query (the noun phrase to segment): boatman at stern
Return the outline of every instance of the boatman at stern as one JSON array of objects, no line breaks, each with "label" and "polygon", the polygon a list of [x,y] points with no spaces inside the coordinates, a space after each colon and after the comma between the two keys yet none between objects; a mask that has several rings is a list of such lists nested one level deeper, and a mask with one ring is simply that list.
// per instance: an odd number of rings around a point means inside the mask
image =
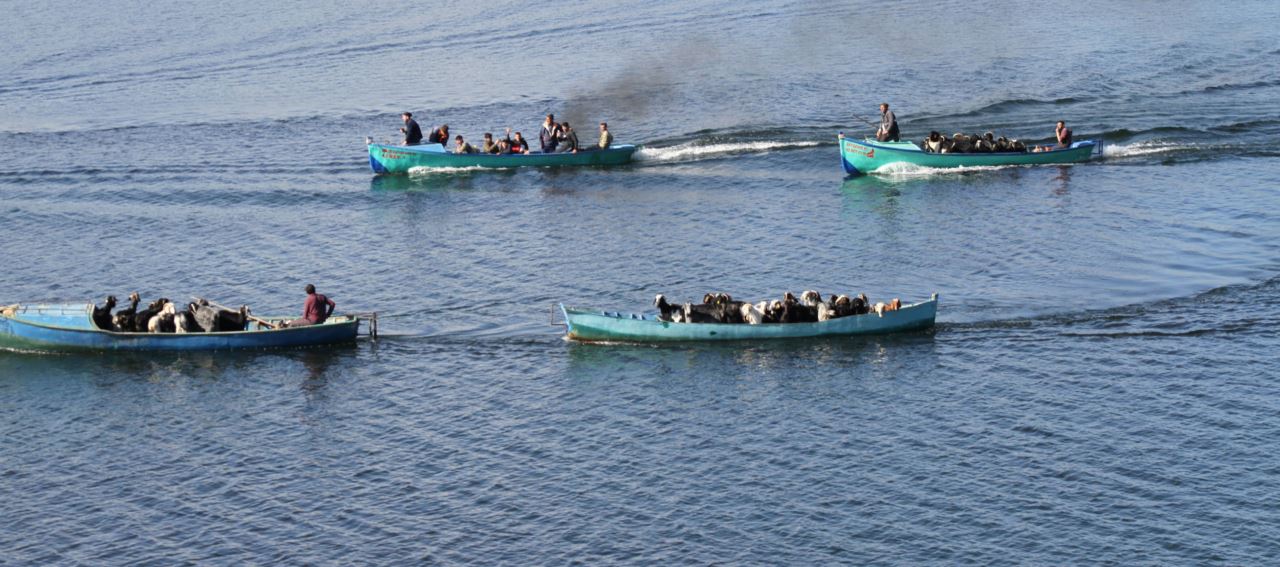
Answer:
[{"label": "boatman at stern", "polygon": [[307,295],[303,310],[303,318],[288,322],[284,326],[288,328],[321,324],[331,315],[336,307],[336,302],[317,292],[313,284],[307,284],[305,288]]},{"label": "boatman at stern", "polygon": [[899,128],[897,123],[895,114],[889,110],[889,103],[881,103],[879,107],[882,118],[880,126],[877,131],[876,138],[879,141],[888,141],[899,142]]},{"label": "boatman at stern", "polygon": [[400,132],[404,134],[404,138],[403,145],[410,146],[419,145],[423,137],[422,132],[418,124],[412,117],[411,112],[403,112],[402,116],[405,126],[400,128]]},{"label": "boatman at stern", "polygon": [[1060,120],[1056,123],[1055,132],[1055,137],[1057,141],[1057,148],[1069,148],[1072,144],[1072,131],[1065,126],[1065,122]]}]

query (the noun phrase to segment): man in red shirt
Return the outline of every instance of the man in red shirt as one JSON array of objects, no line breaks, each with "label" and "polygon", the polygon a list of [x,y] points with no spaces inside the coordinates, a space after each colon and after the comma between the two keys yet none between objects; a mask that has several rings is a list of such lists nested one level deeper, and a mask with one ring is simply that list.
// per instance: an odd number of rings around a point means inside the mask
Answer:
[{"label": "man in red shirt", "polygon": [[336,303],[325,296],[316,292],[314,285],[308,283],[305,288],[307,295],[304,305],[302,318],[288,322],[286,327],[294,327],[312,325],[323,323],[333,312],[336,307]]}]

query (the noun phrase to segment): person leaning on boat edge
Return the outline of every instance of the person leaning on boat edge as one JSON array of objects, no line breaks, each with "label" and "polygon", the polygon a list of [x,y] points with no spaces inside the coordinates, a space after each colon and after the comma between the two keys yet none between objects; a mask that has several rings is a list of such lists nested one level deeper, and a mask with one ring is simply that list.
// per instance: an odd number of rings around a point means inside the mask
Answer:
[{"label": "person leaning on boat edge", "polygon": [[416,121],[412,119],[412,114],[406,111],[402,113],[402,120],[406,126],[400,128],[400,132],[404,134],[403,145],[411,146],[420,144],[423,137],[422,130]]},{"label": "person leaning on boat edge", "polygon": [[287,322],[281,326],[289,328],[321,324],[333,313],[336,307],[336,303],[328,297],[318,293],[313,284],[307,284],[305,288],[308,297],[304,303],[302,318]]},{"label": "person leaning on boat edge", "polygon": [[889,110],[889,104],[887,103],[881,103],[879,107],[882,119],[881,124],[876,133],[876,139],[879,141],[888,141],[899,142],[899,128],[897,123],[895,114]]},{"label": "person leaning on boat edge", "polygon": [[446,147],[449,141],[448,130],[448,125],[444,124],[437,128],[432,130],[428,138],[428,143],[435,144],[439,144]]}]

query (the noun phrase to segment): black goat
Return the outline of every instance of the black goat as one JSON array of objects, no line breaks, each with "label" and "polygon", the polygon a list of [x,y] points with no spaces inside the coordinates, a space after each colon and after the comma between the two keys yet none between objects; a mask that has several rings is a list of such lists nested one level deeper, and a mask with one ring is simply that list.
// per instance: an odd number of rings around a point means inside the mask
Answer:
[{"label": "black goat", "polygon": [[160,313],[163,309],[165,304],[169,303],[168,298],[161,298],[149,304],[147,308],[135,314],[134,321],[133,330],[137,332],[148,332],[149,323],[152,318]]},{"label": "black goat", "polygon": [[674,321],[675,314],[681,312],[682,307],[669,304],[664,295],[659,294],[655,296],[654,305],[659,309],[659,319],[663,321]]},{"label": "black goat", "polygon": [[130,304],[128,308],[123,308],[117,311],[112,320],[112,330],[119,332],[131,332],[136,330],[134,327],[134,318],[136,314],[138,304],[140,301],[140,295],[135,292],[130,294],[129,298]]},{"label": "black goat", "polygon": [[107,296],[103,307],[94,306],[92,312],[92,320],[95,326],[104,330],[113,330],[112,322],[111,311],[116,306],[117,300],[113,295]]}]

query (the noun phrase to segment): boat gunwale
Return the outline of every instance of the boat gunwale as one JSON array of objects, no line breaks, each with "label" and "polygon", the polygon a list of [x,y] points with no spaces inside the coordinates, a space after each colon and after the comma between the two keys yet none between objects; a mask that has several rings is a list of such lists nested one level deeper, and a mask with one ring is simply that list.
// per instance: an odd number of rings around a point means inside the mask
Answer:
[{"label": "boat gunwale", "polygon": [[[944,157],[1000,156],[1017,156],[1032,155],[1041,156],[1059,153],[1078,151],[1085,148],[1090,148],[1091,152],[1101,145],[1101,140],[1095,139],[1080,140],[1069,147],[1038,152],[1027,151],[1019,152],[983,152],[945,153],[927,152],[918,146],[913,150],[902,149],[891,146],[882,145],[876,142],[871,142],[865,139],[861,140],[840,136],[840,141],[849,141],[874,148],[878,150],[888,150],[894,152]],[[915,146],[915,142],[909,141],[902,143],[909,143]],[[842,153],[846,150],[842,147]]]},{"label": "boat gunwale", "polygon": [[[877,315],[872,312],[835,318],[824,321],[814,321],[795,323],[769,322],[752,325],[744,323],[680,323],[655,319],[645,318],[646,312],[612,312],[562,305],[562,309],[567,313],[572,312],[588,315],[592,315],[630,321],[637,321],[661,325],[665,323],[681,325],[681,328],[696,326],[729,326],[738,327],[744,325],[755,327],[785,326],[789,328],[804,324],[817,325],[857,317]],[[885,312],[904,311],[916,308],[932,302],[936,302],[936,299],[929,299],[912,304],[902,306],[897,310]],[[639,317],[628,317],[634,315]]]},{"label": "boat gunwale", "polygon": [[[929,299],[903,306],[882,316],[873,312],[814,322],[790,323],[763,323],[754,325],[731,323],[679,323],[646,317],[646,313],[624,312],[619,311],[611,312],[600,310],[567,306],[562,303],[558,305],[565,318],[562,323],[566,328],[566,338],[571,341],[587,343],[613,342],[626,343],[737,341],[805,339],[881,334],[874,331],[863,333],[826,333],[824,326],[849,325],[849,320],[867,316],[883,317],[893,313],[906,315],[906,311],[932,307],[935,311],[935,318],[925,328],[935,325],[938,293],[933,293]],[[667,329],[674,326],[682,333],[694,333],[727,327],[736,328],[767,329],[786,328],[801,331],[815,331],[815,333],[786,336],[748,336],[729,338],[706,339],[691,337],[681,337],[656,339],[642,336],[622,336],[602,339],[574,337],[572,318],[574,314],[636,323],[649,327]],[[888,333],[899,332],[889,329]]]},{"label": "boat gunwale", "polygon": [[427,155],[465,156],[498,159],[541,157],[552,156],[567,156],[584,154],[608,152],[636,151],[642,148],[636,144],[620,144],[612,145],[608,148],[579,150],[578,152],[552,152],[548,153],[532,150],[528,153],[504,153],[496,154],[481,152],[464,153],[460,154],[450,151],[446,148],[442,151],[419,149],[424,146],[441,144],[421,144],[410,146],[380,143],[370,143],[370,147],[377,146],[383,148],[388,148]]},{"label": "boat gunwale", "polygon": [[[0,314],[0,317],[15,323],[63,332],[102,334],[118,337],[142,336],[159,338],[164,337],[184,338],[188,337],[227,336],[246,334],[263,334],[276,332],[293,331],[350,325],[359,323],[361,318],[357,315],[336,315],[320,324],[272,329],[248,329],[237,331],[204,331],[184,333],[156,333],[137,331],[123,332],[103,329],[95,327],[91,328],[84,328],[68,327],[27,320],[14,315]],[[258,317],[268,321],[290,321],[289,317],[277,317]],[[332,322],[336,318],[345,318],[349,320]],[[72,304],[45,304],[49,305],[74,305]],[[86,317],[92,322],[90,315],[86,312]],[[85,308],[91,308],[92,304],[87,304]],[[16,304],[21,308],[26,304]]]}]

